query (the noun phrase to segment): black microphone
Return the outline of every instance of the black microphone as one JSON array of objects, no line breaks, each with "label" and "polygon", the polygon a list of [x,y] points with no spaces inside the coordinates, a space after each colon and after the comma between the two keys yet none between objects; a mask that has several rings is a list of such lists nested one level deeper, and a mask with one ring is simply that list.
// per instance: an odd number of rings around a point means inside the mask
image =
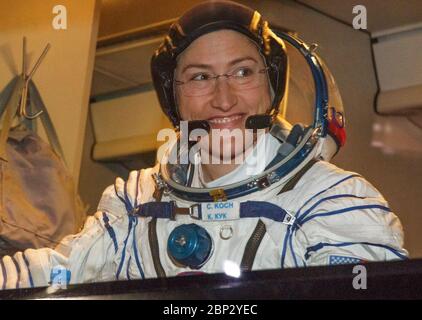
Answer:
[{"label": "black microphone", "polygon": [[267,114],[258,114],[247,117],[245,125],[246,129],[251,129],[255,130],[260,129],[265,129],[270,127],[272,123],[272,116],[271,116]]}]

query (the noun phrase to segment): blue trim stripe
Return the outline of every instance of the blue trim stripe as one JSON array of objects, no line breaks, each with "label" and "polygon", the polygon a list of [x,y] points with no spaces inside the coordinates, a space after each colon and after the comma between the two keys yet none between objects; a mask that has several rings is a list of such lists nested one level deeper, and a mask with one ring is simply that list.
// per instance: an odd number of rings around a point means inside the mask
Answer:
[{"label": "blue trim stripe", "polygon": [[318,206],[322,203],[333,199],[344,198],[358,198],[363,199],[363,197],[359,197],[355,195],[351,194],[339,194],[337,195],[329,196],[321,199],[316,202],[301,215],[300,214],[300,209],[297,215],[297,221],[303,219],[309,214]]},{"label": "blue trim stripe", "polygon": [[124,184],[124,191],[125,203],[126,209],[128,213],[132,212],[133,208],[132,204],[129,198],[127,190],[127,181],[125,181]]},{"label": "blue trim stripe", "polygon": [[0,259],[0,261],[3,277],[3,281],[2,290],[5,290],[6,289],[7,277],[7,272],[4,264],[3,259]]},{"label": "blue trim stripe", "polygon": [[119,195],[117,190],[116,183],[114,183],[114,187],[115,193],[120,200],[124,203],[127,213],[130,213],[138,206],[137,201],[139,190],[139,183],[140,171],[137,172],[136,185],[136,189],[135,194],[134,205],[132,205],[132,203],[129,198],[127,189],[128,181],[124,181],[124,198],[123,198]]},{"label": "blue trim stripe", "polygon": [[384,206],[378,205],[363,205],[359,206],[349,207],[324,213],[316,214],[310,216],[305,219],[299,221],[300,225],[302,225],[308,221],[314,218],[319,217],[334,215],[357,210],[375,209],[379,209],[387,212],[391,212],[390,208]]},{"label": "blue trim stripe", "polygon": [[281,262],[281,268],[284,268],[285,262],[286,252],[287,248],[287,244],[288,238],[290,234],[291,230],[291,226],[289,225],[286,232],[284,240],[283,249],[282,247]]},{"label": "blue trim stripe", "polygon": [[136,242],[136,229],[138,222],[138,220],[136,216],[135,219],[135,224],[133,234],[133,248],[135,257],[135,261],[142,278],[143,279],[145,279],[144,271],[143,271],[140,260]]},{"label": "blue trim stripe", "polygon": [[[327,188],[310,197],[301,207],[298,211],[295,216],[299,219],[301,211],[302,211],[305,206],[318,196],[325,192],[346,181],[352,178],[357,177],[361,177],[360,175],[356,174],[352,174],[336,182]],[[288,244],[289,237],[293,237],[293,234],[291,226],[288,226],[287,232],[286,232],[283,245],[281,257],[281,268],[284,268],[287,248]],[[298,223],[297,219],[295,223],[293,226]]]},{"label": "blue trim stripe", "polygon": [[121,203],[122,201],[125,205],[126,207],[126,203],[124,199],[119,195],[117,190],[116,183],[113,184],[113,185],[116,196],[121,200]]},{"label": "blue trim stripe", "polygon": [[118,249],[118,245],[115,232],[113,228],[109,223],[109,219],[106,213],[104,212],[102,212],[103,216],[103,221],[106,228],[112,240],[114,245],[115,253],[117,253]]},{"label": "blue trim stripe", "polygon": [[343,242],[335,244],[327,243],[322,243],[322,242],[307,248],[307,250],[305,254],[305,259],[308,260],[310,256],[310,252],[316,252],[323,248],[324,247],[328,246],[335,247],[341,247],[355,245],[366,245],[380,247],[390,251],[398,257],[403,260],[407,260],[408,258],[404,255],[403,255],[397,250],[391,247],[385,245],[373,243],[365,242]]},{"label": "blue trim stripe", "polygon": [[18,263],[14,257],[12,256],[9,257],[12,259],[12,260],[15,266],[17,273],[16,285],[14,286],[18,289],[19,289],[20,277],[20,268]]},{"label": "blue trim stripe", "polygon": [[314,195],[305,202],[302,206],[297,213],[297,216],[299,216],[302,210],[307,204],[318,196],[327,191],[344,182],[352,178],[357,177],[361,177],[360,175],[356,174],[352,174],[338,181],[332,185],[325,189],[321,191]]},{"label": "blue trim stripe", "polygon": [[28,274],[30,285],[33,289],[34,285],[32,275],[30,269],[30,265],[28,260],[26,256],[25,257],[25,253],[22,253],[22,256],[27,268]]},{"label": "blue trim stripe", "polygon": [[132,221],[133,217],[131,216],[129,216],[128,234],[124,242],[124,246],[122,252],[121,260],[117,271],[116,278],[118,280],[125,260],[126,248],[128,240],[129,237],[132,229]]}]

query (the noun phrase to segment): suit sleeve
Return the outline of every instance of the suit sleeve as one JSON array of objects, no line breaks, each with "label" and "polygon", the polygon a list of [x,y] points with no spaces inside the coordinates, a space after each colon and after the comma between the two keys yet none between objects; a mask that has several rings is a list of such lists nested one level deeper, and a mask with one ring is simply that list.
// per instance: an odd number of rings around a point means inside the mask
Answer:
[{"label": "suit sleeve", "polygon": [[328,187],[320,189],[305,204],[301,209],[292,228],[290,236],[294,244],[291,251],[298,266],[302,264],[307,266],[318,265],[331,265],[351,263],[355,264],[370,261],[403,260],[409,255],[403,247],[403,230],[399,220],[389,207],[382,195],[368,182],[363,178],[357,175],[342,175],[333,180]]},{"label": "suit sleeve", "polygon": [[125,205],[116,196],[115,186],[110,186],[104,192],[97,212],[88,218],[82,231],[78,234],[66,236],[54,250],[49,248],[35,249],[28,249],[23,252],[18,252],[12,256],[5,256],[0,259],[0,289],[10,289],[46,286],[57,280],[56,276],[63,278],[58,281],[69,283],[78,283],[114,279],[114,261],[120,245],[127,231],[127,218]]}]

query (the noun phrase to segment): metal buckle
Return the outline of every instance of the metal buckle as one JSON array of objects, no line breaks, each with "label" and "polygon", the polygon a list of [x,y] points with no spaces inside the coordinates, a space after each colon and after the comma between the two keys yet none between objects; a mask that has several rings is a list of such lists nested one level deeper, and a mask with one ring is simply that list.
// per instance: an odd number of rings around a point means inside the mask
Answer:
[{"label": "metal buckle", "polygon": [[177,213],[178,215],[177,209],[178,209],[175,201],[170,201],[171,205],[172,205],[170,220],[175,221],[175,217]]},{"label": "metal buckle", "polygon": [[177,207],[176,203],[175,201],[171,201],[173,205],[173,207],[171,215],[171,219],[174,220],[176,215],[188,215],[192,218],[196,220],[200,220],[202,217],[201,209],[201,205],[199,204],[194,204],[189,207]]},{"label": "metal buckle", "polygon": [[191,206],[190,205],[189,212],[189,216],[192,218],[197,220],[201,220],[202,216],[201,208],[201,204],[195,204]]},{"label": "metal buckle", "polygon": [[296,217],[291,213],[287,211],[286,212],[285,210],[286,214],[284,218],[282,223],[288,225],[293,225],[295,223]]}]

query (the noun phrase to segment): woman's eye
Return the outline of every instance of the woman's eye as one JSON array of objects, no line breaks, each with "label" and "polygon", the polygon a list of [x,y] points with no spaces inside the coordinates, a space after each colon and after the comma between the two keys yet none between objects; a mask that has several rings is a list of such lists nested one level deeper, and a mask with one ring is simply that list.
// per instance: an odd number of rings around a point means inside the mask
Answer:
[{"label": "woman's eye", "polygon": [[252,69],[245,67],[241,68],[240,68],[235,71],[234,76],[239,77],[247,77],[252,75],[253,73]]},{"label": "woman's eye", "polygon": [[189,79],[192,81],[201,81],[208,80],[210,79],[210,75],[205,73],[201,73],[199,74],[194,75]]}]

